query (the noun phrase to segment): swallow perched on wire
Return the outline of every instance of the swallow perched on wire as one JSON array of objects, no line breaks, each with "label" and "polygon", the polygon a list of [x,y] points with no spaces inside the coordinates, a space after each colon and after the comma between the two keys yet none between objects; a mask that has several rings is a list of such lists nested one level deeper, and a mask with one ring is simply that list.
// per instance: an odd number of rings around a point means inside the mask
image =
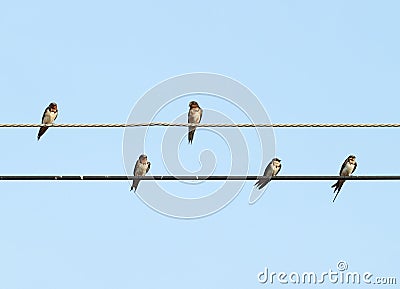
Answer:
[{"label": "swallow perched on wire", "polygon": [[[134,176],[145,176],[146,174],[150,169],[151,163],[147,160],[147,156],[144,154],[143,154],[139,156],[139,158],[136,163],[135,166],[133,173],[134,173]],[[132,191],[134,188],[135,192],[139,183],[139,180],[133,180],[133,182],[130,190]]]},{"label": "swallow perched on wire", "polygon": [[262,179],[258,180],[254,186],[258,186],[256,187],[261,190],[264,187],[270,182],[272,176],[276,176],[279,172],[281,169],[281,160],[277,158],[273,158],[266,168],[263,176],[267,177],[266,179]]},{"label": "swallow perched on wire", "polygon": [[[188,123],[193,123],[197,124],[200,123],[202,116],[203,110],[201,109],[196,101],[191,101],[189,104],[189,109],[190,107],[188,114]],[[188,141],[191,144],[193,141],[193,139],[196,128],[195,126],[189,126]]]},{"label": "swallow perched on wire", "polygon": [[[355,170],[357,166],[356,158],[354,155],[350,155],[344,162],[342,165],[339,175],[342,176],[350,176]],[[345,181],[346,180],[338,180],[338,181],[330,187],[335,188],[333,193],[336,193],[335,198],[334,196],[333,202],[334,202],[338,195]]]},{"label": "swallow perched on wire", "polygon": [[[58,111],[57,104],[53,102],[49,104],[49,105],[45,110],[42,117],[42,124],[51,124],[54,122],[58,115]],[[46,132],[49,127],[45,126],[41,126],[43,127],[40,127],[37,137],[38,141],[45,132]]]}]

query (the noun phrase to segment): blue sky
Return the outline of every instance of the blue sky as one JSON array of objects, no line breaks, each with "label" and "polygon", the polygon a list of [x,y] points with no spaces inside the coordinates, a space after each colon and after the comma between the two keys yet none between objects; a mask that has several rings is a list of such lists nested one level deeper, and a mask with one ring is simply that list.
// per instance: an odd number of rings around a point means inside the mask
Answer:
[{"label": "blue sky", "polygon": [[[58,123],[124,123],[138,100],[150,89],[165,79],[182,74],[201,71],[227,75],[254,91],[273,123],[363,123],[398,122],[400,59],[400,43],[398,37],[400,3],[393,1],[245,1],[205,1],[200,2],[186,1],[34,1],[4,1],[0,3],[0,69],[0,123],[38,123],[46,106],[53,100],[59,104]],[[272,271],[325,271],[335,268],[339,259],[349,263],[349,270],[399,278],[400,237],[398,231],[399,182],[395,181],[346,182],[336,202],[332,204],[332,182],[271,182],[262,198],[254,205],[248,206],[248,196],[254,182],[247,182],[234,200],[220,212],[201,219],[184,220],[167,217],[152,210],[129,190],[129,182],[0,182],[0,288],[230,288],[295,287],[303,285],[258,284],[257,274],[267,266]],[[125,173],[122,153],[123,129],[50,128],[40,141],[36,140],[37,128],[2,129],[0,175],[29,174],[117,175]],[[274,129],[276,154],[282,161],[281,175],[335,175],[349,153],[358,156],[357,175],[399,175],[398,129]],[[224,160],[231,157],[224,141],[204,130],[198,130],[193,146],[171,146],[171,152],[179,154],[186,169],[199,170],[199,156],[204,149],[212,150],[216,157],[215,172],[222,175],[229,168]],[[166,172],[159,155],[162,129],[153,128],[154,139],[146,151],[152,164],[151,173],[157,176]],[[198,95],[197,99],[205,110],[220,110],[235,121],[243,120],[241,113],[218,100]],[[165,182],[165,187],[178,193],[208,194],[218,183],[194,185]],[[177,118],[187,113],[188,96],[158,115],[159,120]],[[249,175],[262,173],[266,164],[258,164],[257,156],[249,165]],[[250,149],[258,145],[250,130],[241,130]],[[131,159],[133,163],[141,152],[133,146]],[[138,189],[144,190],[149,183],[141,182]],[[325,288],[340,286],[327,283],[319,286]]]}]

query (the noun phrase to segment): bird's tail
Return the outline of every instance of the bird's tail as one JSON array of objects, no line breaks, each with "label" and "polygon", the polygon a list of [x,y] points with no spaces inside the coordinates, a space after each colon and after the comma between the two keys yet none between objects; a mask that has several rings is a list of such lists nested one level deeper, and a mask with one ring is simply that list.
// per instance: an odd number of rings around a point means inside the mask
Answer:
[{"label": "bird's tail", "polygon": [[131,187],[130,191],[134,190],[135,192],[137,188],[139,183],[139,180],[134,180]]},{"label": "bird's tail", "polygon": [[194,136],[195,130],[197,128],[193,127],[189,127],[188,140],[189,143],[192,144]]},{"label": "bird's tail", "polygon": [[48,127],[46,126],[42,126],[44,127],[40,127],[37,138],[38,140],[39,142],[39,140],[43,134],[47,131]]},{"label": "bird's tail", "polygon": [[334,198],[333,201],[334,203],[339,193],[339,191],[336,192],[338,193],[336,193]]},{"label": "bird's tail", "polygon": [[255,183],[254,187],[255,186],[260,190],[266,186],[269,182],[269,180],[259,180]]},{"label": "bird's tail", "polygon": [[344,183],[344,180],[338,180],[335,184],[330,187],[334,188],[333,187],[335,188],[333,193],[336,193],[334,198],[333,201],[334,203]]}]

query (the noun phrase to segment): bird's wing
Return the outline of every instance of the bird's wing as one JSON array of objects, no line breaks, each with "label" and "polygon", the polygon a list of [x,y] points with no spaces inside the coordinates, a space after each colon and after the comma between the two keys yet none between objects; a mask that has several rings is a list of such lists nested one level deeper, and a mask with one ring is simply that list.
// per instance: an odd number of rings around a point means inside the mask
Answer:
[{"label": "bird's wing", "polygon": [[57,119],[58,113],[58,109],[57,112],[56,111],[54,121]]},{"label": "bird's wing", "polygon": [[140,161],[138,159],[135,165],[134,172],[133,170],[134,176],[138,176],[137,175],[139,164]]},{"label": "bird's wing", "polygon": [[275,175],[277,175],[280,171],[282,166],[280,165]]},{"label": "bird's wing", "polygon": [[273,173],[272,163],[269,163],[264,172],[264,177],[268,177],[265,179],[257,179],[259,180],[255,183],[255,187],[256,185],[258,189],[261,189],[266,186],[269,182],[271,177],[272,177]]},{"label": "bird's wing", "polygon": [[272,177],[273,173],[272,163],[269,163],[264,172],[264,176],[271,177]]},{"label": "bird's wing", "polygon": [[343,170],[344,170],[348,160],[346,159],[342,165],[340,170],[339,174],[340,176]]},{"label": "bird's wing", "polygon": [[47,112],[49,108],[47,107],[44,112],[42,116],[42,121],[41,119],[42,124],[44,124],[44,120],[46,115],[46,111]]},{"label": "bird's wing", "polygon": [[356,170],[357,164],[357,162],[355,162],[353,170],[351,173],[352,173]]},{"label": "bird's wing", "polygon": [[190,123],[190,110],[189,108],[188,117],[188,123]]},{"label": "bird's wing", "polygon": [[202,118],[203,110],[199,107],[200,113],[200,115],[199,124]]},{"label": "bird's wing", "polygon": [[146,163],[148,164],[148,166],[146,172],[147,174],[150,169],[151,163],[151,162]]}]

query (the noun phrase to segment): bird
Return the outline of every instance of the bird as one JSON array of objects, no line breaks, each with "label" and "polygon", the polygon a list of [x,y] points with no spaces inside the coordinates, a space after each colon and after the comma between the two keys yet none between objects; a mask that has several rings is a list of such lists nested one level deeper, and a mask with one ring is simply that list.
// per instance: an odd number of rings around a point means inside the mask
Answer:
[{"label": "bird", "polygon": [[279,172],[281,169],[281,160],[277,158],[273,158],[266,168],[263,176],[267,177],[269,178],[258,180],[254,186],[261,190],[264,187],[270,182],[272,176],[276,176]]},{"label": "bird", "polygon": [[[49,104],[49,105],[45,110],[43,114],[41,123],[44,124],[51,124],[54,122],[58,115],[58,108],[56,103],[53,102]],[[46,126],[41,126],[38,133],[37,138],[38,142],[41,137],[47,130],[50,127]]]},{"label": "bird", "polygon": [[[141,154],[135,165],[134,172],[133,170],[134,176],[145,176],[148,172],[150,169],[151,163],[147,160],[147,156],[145,154]],[[132,191],[134,188],[135,192],[137,188],[140,180],[133,180],[133,182],[130,190]]]},{"label": "bird", "polygon": [[[339,175],[342,176],[350,176],[355,170],[357,166],[356,157],[353,155],[349,155],[342,165]],[[345,181],[346,180],[338,180],[338,181],[330,187],[335,188],[333,193],[336,193],[335,198],[334,196],[333,202],[335,202],[335,200],[337,197]]]},{"label": "bird", "polygon": [[[198,103],[195,101],[191,101],[189,104],[189,109],[190,107],[188,114],[188,123],[196,123],[196,124],[200,123],[202,116],[203,111],[200,107]],[[194,126],[189,126],[188,141],[191,145],[192,144],[196,127]]]}]

